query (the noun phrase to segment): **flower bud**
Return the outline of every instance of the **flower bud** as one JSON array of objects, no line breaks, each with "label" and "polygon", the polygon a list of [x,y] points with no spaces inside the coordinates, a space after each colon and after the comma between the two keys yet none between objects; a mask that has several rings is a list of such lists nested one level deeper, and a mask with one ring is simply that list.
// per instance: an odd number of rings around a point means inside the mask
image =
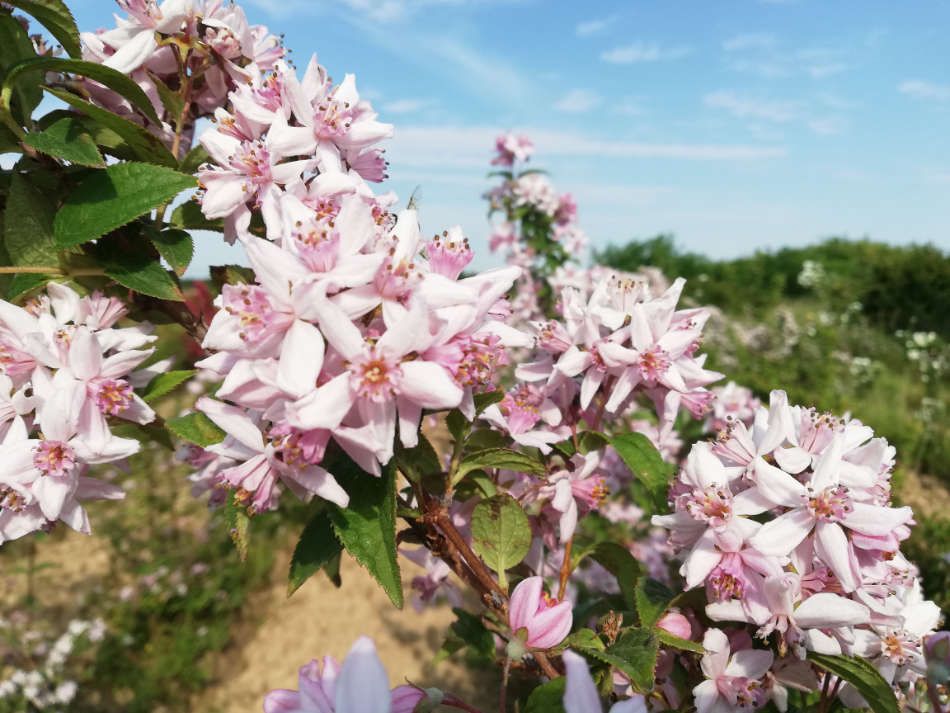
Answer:
[{"label": "flower bud", "polygon": [[690,622],[683,614],[674,611],[670,611],[663,616],[657,623],[658,627],[677,637],[684,639],[690,639],[692,634],[692,628]]}]

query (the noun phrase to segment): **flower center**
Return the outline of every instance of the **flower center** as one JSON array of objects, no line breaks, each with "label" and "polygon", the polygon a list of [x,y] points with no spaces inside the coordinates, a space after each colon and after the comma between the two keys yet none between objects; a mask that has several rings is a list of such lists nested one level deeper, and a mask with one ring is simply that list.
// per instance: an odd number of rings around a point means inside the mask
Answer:
[{"label": "flower center", "polygon": [[267,294],[261,287],[248,285],[224,285],[222,290],[223,306],[228,313],[237,317],[240,321],[241,329],[239,336],[244,341],[254,342],[260,340],[275,321],[276,313],[271,304]]},{"label": "flower center", "polygon": [[663,376],[669,368],[671,364],[671,360],[669,354],[659,346],[655,346],[640,355],[638,367],[641,373],[642,378],[647,381],[655,381]]},{"label": "flower center", "polygon": [[721,487],[709,486],[704,489],[695,489],[686,496],[685,507],[686,511],[696,520],[710,523],[713,527],[722,525],[729,520],[732,514],[732,495]]},{"label": "flower center", "polygon": [[898,665],[904,665],[912,655],[919,654],[921,650],[919,642],[907,636],[907,634],[901,631],[890,631],[882,640],[882,653],[893,662]]},{"label": "flower center", "polygon": [[118,415],[127,409],[133,401],[133,390],[129,383],[120,379],[105,379],[92,384],[93,395],[100,412],[111,415]]},{"label": "flower center", "polygon": [[499,404],[499,408],[507,420],[509,433],[516,435],[529,431],[540,419],[539,398],[529,390],[527,386],[523,385],[507,393],[504,398]]},{"label": "flower center", "polygon": [[68,475],[75,466],[76,458],[74,450],[66,443],[60,441],[44,440],[34,449],[33,464],[43,475],[61,477]]},{"label": "flower center", "polygon": [[349,368],[356,385],[357,392],[360,397],[379,403],[384,402],[391,398],[398,387],[401,376],[401,370],[399,364],[394,360],[379,352],[375,348],[371,348],[362,356],[353,361]]},{"label": "flower center", "polygon": [[818,493],[808,493],[808,507],[817,519],[829,522],[838,522],[853,510],[848,488],[844,486],[835,486],[824,490]]}]

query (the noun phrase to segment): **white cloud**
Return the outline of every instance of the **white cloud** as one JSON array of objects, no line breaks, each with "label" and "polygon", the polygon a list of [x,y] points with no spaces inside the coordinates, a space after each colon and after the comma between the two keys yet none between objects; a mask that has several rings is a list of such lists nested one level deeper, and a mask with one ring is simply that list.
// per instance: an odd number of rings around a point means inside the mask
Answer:
[{"label": "white cloud", "polygon": [[841,117],[835,116],[830,116],[826,117],[817,117],[810,119],[807,123],[810,130],[819,135],[833,135],[843,133],[848,125],[847,121]]},{"label": "white cloud", "polygon": [[588,37],[599,33],[608,28],[616,19],[613,15],[612,17],[598,18],[580,22],[576,25],[575,30],[576,35],[580,37]]},{"label": "white cloud", "polygon": [[950,101],[950,85],[943,85],[924,80],[907,80],[898,85],[898,91],[904,94],[920,99],[940,101]]},{"label": "white cloud", "polygon": [[558,100],[554,105],[555,110],[567,113],[585,113],[597,107],[602,101],[602,97],[596,93],[592,91],[584,89],[573,89]]},{"label": "white cloud", "polygon": [[839,62],[832,62],[828,63],[811,65],[806,68],[808,73],[812,78],[819,79],[842,73],[849,68],[846,64]]},{"label": "white cloud", "polygon": [[404,98],[381,104],[382,114],[395,114],[395,115],[416,113],[435,104],[434,100],[428,99],[422,99]]},{"label": "white cloud", "polygon": [[601,59],[606,62],[614,64],[628,64],[649,62],[670,61],[684,57],[690,53],[691,49],[685,46],[664,47],[657,43],[645,43],[640,42],[617,47],[601,53]]},{"label": "white cloud", "polygon": [[[604,140],[573,132],[526,127],[516,127],[532,137],[540,153],[550,157],[594,158],[599,160],[656,159],[705,161],[754,161],[781,158],[787,155],[785,147],[778,145],[671,143],[645,143]],[[437,168],[442,170],[463,168],[481,170],[490,159],[493,142],[498,132],[497,127],[479,126],[405,126],[398,129],[393,140],[388,144],[387,151],[392,166]]]},{"label": "white cloud", "polygon": [[782,101],[773,101],[739,95],[734,92],[722,90],[705,95],[703,101],[706,106],[727,111],[737,118],[762,120],[780,123],[784,123],[790,121],[796,117],[798,112],[796,103]]},{"label": "white cloud", "polygon": [[646,112],[641,103],[637,100],[630,98],[625,98],[615,105],[613,109],[614,113],[626,116],[643,116]]},{"label": "white cloud", "polygon": [[747,50],[756,50],[769,49],[775,46],[776,42],[774,35],[763,33],[745,33],[731,37],[723,42],[723,49],[728,52],[733,52]]}]

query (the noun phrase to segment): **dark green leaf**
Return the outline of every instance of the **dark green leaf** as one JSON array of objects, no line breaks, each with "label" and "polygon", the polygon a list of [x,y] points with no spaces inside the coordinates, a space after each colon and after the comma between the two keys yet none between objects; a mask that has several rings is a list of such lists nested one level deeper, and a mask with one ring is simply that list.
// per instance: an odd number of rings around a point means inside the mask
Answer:
[{"label": "dark green leaf", "polygon": [[155,74],[149,71],[148,75],[158,92],[160,100],[166,111],[170,123],[174,126],[181,116],[185,106],[184,100],[178,92],[170,88]]},{"label": "dark green leaf", "polygon": [[166,427],[173,435],[203,448],[221,442],[227,434],[202,413],[197,412],[170,419],[165,422]]},{"label": "dark green leaf", "polygon": [[505,571],[520,563],[528,553],[532,538],[529,520],[521,506],[514,498],[506,494],[501,494],[477,503],[473,512],[471,525],[473,550],[498,574],[504,587]]},{"label": "dark green leaf", "polygon": [[459,608],[452,608],[457,618],[451,625],[445,641],[435,657],[434,663],[439,663],[463,648],[468,647],[475,658],[482,661],[491,662],[495,660],[495,646],[492,634],[485,627],[480,617]]},{"label": "dark green leaf", "polygon": [[431,444],[424,435],[420,435],[418,444],[415,448],[407,449],[398,444],[395,455],[396,465],[407,479],[416,483],[421,482],[426,476],[441,473],[443,469],[441,462]]},{"label": "dark green leaf", "polygon": [[152,164],[130,162],[111,165],[105,169],[93,172],[82,180],[67,198],[54,220],[54,230],[57,246],[70,247],[96,239],[130,222],[136,218],[170,201],[181,192],[195,186],[194,178],[170,169]]},{"label": "dark green leaf", "polygon": [[701,643],[681,638],[674,635],[662,629],[657,628],[655,632],[660,643],[666,646],[680,650],[688,651],[696,653],[703,654],[704,650]]},{"label": "dark green leaf", "polygon": [[72,14],[63,0],[5,0],[6,4],[18,8],[31,15],[48,30],[60,43],[68,54],[73,57],[80,57],[82,53],[80,45],[79,32]]},{"label": "dark green leaf", "polygon": [[648,692],[653,687],[658,648],[658,640],[650,630],[638,628],[632,628],[624,631],[615,643],[603,651],[594,648],[582,649],[583,653],[616,667],[628,676],[635,691],[642,693]]},{"label": "dark green leaf", "polygon": [[609,439],[611,444],[634,475],[644,486],[649,494],[652,505],[658,512],[667,508],[667,496],[670,480],[676,467],[665,462],[655,447],[644,434],[637,433],[626,433]]},{"label": "dark green leaf", "polygon": [[457,479],[463,478],[465,474],[473,470],[480,469],[498,468],[539,475],[546,473],[544,465],[540,458],[517,451],[503,448],[491,448],[467,454],[463,459],[456,474]]},{"label": "dark green leaf", "polygon": [[566,677],[562,676],[537,686],[528,697],[523,713],[564,713],[563,698],[565,693]]},{"label": "dark green leaf", "polygon": [[602,542],[594,549],[590,556],[597,562],[615,576],[626,604],[632,609],[636,609],[636,592],[637,584],[643,574],[643,569],[640,564],[627,549],[620,545],[612,542]]},{"label": "dark green leaf", "polygon": [[635,592],[636,600],[636,608],[641,626],[645,628],[653,627],[666,611],[675,595],[667,586],[657,580],[643,577],[638,581]]},{"label": "dark green leaf", "polygon": [[557,648],[558,650],[569,649],[597,649],[602,650],[606,648],[604,643],[594,630],[587,628],[582,628],[568,636]]},{"label": "dark green leaf", "polygon": [[[36,57],[34,46],[27,32],[17,19],[8,14],[0,14],[0,75],[4,74],[11,67],[25,60]],[[34,110],[42,99],[42,89],[35,83],[25,83],[17,86],[9,98],[11,114],[16,122],[21,125],[27,125]],[[18,145],[19,141],[13,137],[17,152],[21,151]]]},{"label": "dark green leaf", "polygon": [[186,201],[176,207],[172,213],[170,220],[170,224],[174,227],[189,230],[206,230],[219,232],[223,232],[223,224],[220,219],[210,220],[204,217],[199,204],[193,201]]},{"label": "dark green leaf", "polygon": [[57,267],[59,263],[57,250],[53,238],[53,220],[56,209],[47,196],[31,184],[25,174],[13,173],[11,177],[10,191],[8,196],[4,224],[4,245],[13,265]]},{"label": "dark green leaf", "polygon": [[177,370],[160,374],[153,378],[147,386],[142,396],[144,401],[151,403],[168,394],[191,378],[197,372],[194,370]]},{"label": "dark green leaf", "polygon": [[46,275],[31,273],[17,273],[13,278],[7,290],[7,299],[11,301],[15,301],[35,289],[41,287],[56,277],[52,275]]},{"label": "dark green leaf", "polygon": [[170,301],[183,301],[184,298],[178,286],[165,268],[155,259],[143,252],[117,252],[102,250],[96,250],[97,255],[106,275],[121,285],[142,294]]},{"label": "dark green leaf", "polygon": [[[49,56],[43,56],[25,60],[9,68],[3,83],[3,95],[7,96],[22,75],[38,72],[61,72],[86,77],[110,89],[129,101],[137,109],[157,125],[161,123],[148,97],[138,84],[126,75],[102,64],[74,59],[67,59]],[[35,83],[35,78],[28,80]]]},{"label": "dark green leaf", "polygon": [[870,661],[854,657],[839,655],[835,656],[808,652],[808,659],[818,667],[852,684],[865,700],[873,713],[899,713],[900,708],[893,690]]},{"label": "dark green leaf", "polygon": [[478,414],[482,413],[487,407],[503,400],[505,393],[499,389],[494,391],[474,394],[473,398],[476,412]]},{"label": "dark green leaf", "polygon": [[182,160],[178,170],[184,173],[189,173],[194,174],[201,165],[209,161],[210,156],[205,148],[200,144],[196,144],[185,156]]},{"label": "dark green leaf", "polygon": [[[107,110],[97,106],[68,91],[46,87],[47,91],[81,112],[94,121],[86,124],[86,128],[98,145],[114,149],[121,147],[115,140],[116,136],[123,142],[132,155],[142,161],[173,167],[178,166],[178,161],[165,145],[155,136],[142,127]],[[118,155],[124,153],[112,151]]]},{"label": "dark green leaf", "polygon": [[326,511],[321,510],[306,525],[295,548],[290,565],[288,580],[288,596],[292,595],[307,579],[320,569],[326,566],[342,552],[343,547],[334,534],[330,518]]},{"label": "dark green leaf", "polygon": [[335,533],[349,554],[368,570],[384,589],[395,606],[401,608],[403,604],[400,572],[396,554],[395,524],[396,510],[396,467],[391,463],[383,468],[383,475],[378,478],[364,472],[348,458],[342,457],[328,468],[345,487],[350,497],[349,506],[344,509],[334,507],[330,511]]},{"label": "dark green leaf", "polygon": [[157,233],[150,233],[150,240],[156,249],[178,276],[184,275],[193,257],[194,245],[190,234],[183,230],[175,229],[167,229]]},{"label": "dark green leaf", "polygon": [[23,142],[47,155],[62,159],[74,164],[93,167],[101,167],[106,164],[98,148],[80,120],[76,117],[61,118],[42,132],[27,134]]}]

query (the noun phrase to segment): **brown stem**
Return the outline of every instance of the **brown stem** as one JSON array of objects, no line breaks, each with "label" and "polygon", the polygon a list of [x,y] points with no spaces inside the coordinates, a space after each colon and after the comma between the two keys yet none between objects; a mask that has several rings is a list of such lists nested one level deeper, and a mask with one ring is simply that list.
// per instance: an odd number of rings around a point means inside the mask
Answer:
[{"label": "brown stem", "polygon": [[554,667],[551,663],[546,654],[537,651],[532,653],[540,668],[548,678],[552,680],[558,678],[561,674]]},{"label": "brown stem", "polygon": [[65,274],[60,267],[46,266],[0,266],[0,274],[50,274],[63,275]]},{"label": "brown stem", "polygon": [[507,707],[507,690],[509,678],[511,663],[510,657],[506,655],[503,666],[502,681],[499,694],[499,713],[506,713]]},{"label": "brown stem", "polygon": [[571,563],[571,557],[573,542],[573,535],[565,545],[564,554],[559,576],[558,600],[563,600],[565,594],[568,581],[572,570]]}]

